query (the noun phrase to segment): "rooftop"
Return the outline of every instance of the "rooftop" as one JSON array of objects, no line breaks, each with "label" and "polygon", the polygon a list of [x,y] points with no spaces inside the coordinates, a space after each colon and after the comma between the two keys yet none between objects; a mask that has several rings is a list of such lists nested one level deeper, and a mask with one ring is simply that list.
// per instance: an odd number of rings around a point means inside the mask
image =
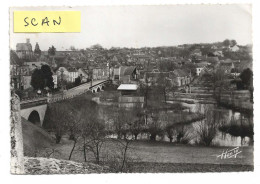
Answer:
[{"label": "rooftop", "polygon": [[122,84],[116,89],[119,90],[137,90],[138,87],[137,84]]}]

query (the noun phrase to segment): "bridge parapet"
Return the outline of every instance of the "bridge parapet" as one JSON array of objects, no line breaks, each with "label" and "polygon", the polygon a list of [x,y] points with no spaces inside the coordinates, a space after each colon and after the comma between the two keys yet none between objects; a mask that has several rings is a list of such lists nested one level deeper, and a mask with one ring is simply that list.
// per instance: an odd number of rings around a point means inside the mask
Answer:
[{"label": "bridge parapet", "polygon": [[21,101],[20,104],[20,108],[22,109],[31,108],[29,107],[39,106],[45,104],[47,104],[48,100],[48,97],[44,97],[40,98],[37,98],[36,100],[36,98],[28,100]]}]

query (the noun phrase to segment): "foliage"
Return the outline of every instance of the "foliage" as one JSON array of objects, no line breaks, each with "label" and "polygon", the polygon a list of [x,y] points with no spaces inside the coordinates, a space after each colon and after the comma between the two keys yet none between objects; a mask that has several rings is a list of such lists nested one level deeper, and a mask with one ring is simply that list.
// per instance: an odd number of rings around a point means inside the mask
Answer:
[{"label": "foliage", "polygon": [[43,74],[42,70],[38,69],[35,69],[33,73],[32,72],[31,81],[31,85],[35,90],[40,89],[44,89],[44,81]]},{"label": "foliage", "polygon": [[40,68],[42,69],[35,69],[33,73],[32,74],[31,81],[31,85],[35,90],[40,89],[42,90],[47,87],[50,89],[52,89],[54,88],[54,84],[52,74],[52,72],[49,66],[48,65],[44,65]]},{"label": "foliage", "polygon": [[39,57],[41,55],[41,51],[38,43],[36,43],[34,53],[36,55]]},{"label": "foliage", "polygon": [[240,77],[242,81],[242,85],[243,84],[245,89],[249,89],[251,85],[252,87],[253,83],[253,72],[248,68],[244,70],[243,71],[240,75],[239,77]]},{"label": "foliage", "polygon": [[44,127],[47,127],[51,129],[55,134],[56,142],[57,144],[60,143],[62,136],[66,133],[66,129],[67,125],[70,121],[71,116],[70,115],[68,112],[70,107],[69,104],[63,105],[60,104],[62,103],[57,103],[49,105],[46,112],[46,116],[44,120]]},{"label": "foliage", "polygon": [[74,82],[75,86],[77,86],[81,84],[81,78],[79,77],[77,77]]},{"label": "foliage", "polygon": [[216,137],[218,128],[219,127],[219,123],[222,117],[221,116],[222,114],[218,112],[215,111],[208,106],[206,107],[205,105],[204,109],[204,113],[205,119],[198,122],[196,129],[197,134],[199,138],[199,143],[206,146],[210,146],[214,138]]},{"label": "foliage", "polygon": [[156,137],[157,135],[161,135],[163,133],[163,129],[161,121],[159,119],[158,115],[153,115],[150,120],[146,126],[147,127],[146,130],[150,135],[150,140],[152,141],[156,141]]},{"label": "foliage", "polygon": [[49,47],[48,51],[48,55],[51,56],[55,56],[56,52],[56,48],[52,45],[52,47]]}]

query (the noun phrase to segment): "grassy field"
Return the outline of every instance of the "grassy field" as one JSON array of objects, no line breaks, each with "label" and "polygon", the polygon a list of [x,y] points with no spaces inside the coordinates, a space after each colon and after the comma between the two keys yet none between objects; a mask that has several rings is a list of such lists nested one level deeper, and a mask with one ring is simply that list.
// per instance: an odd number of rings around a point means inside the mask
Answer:
[{"label": "grassy field", "polygon": [[253,171],[254,169],[252,165],[243,165],[223,164],[198,164],[178,163],[166,163],[146,162],[140,162],[136,163],[131,163],[130,165],[130,169],[127,171],[130,173],[168,173],[197,172],[240,172]]},{"label": "grassy field", "polygon": [[[253,169],[253,146],[239,147],[239,151],[243,151],[235,158],[223,159],[217,158],[224,150],[235,148],[233,147],[206,147],[200,146],[184,145],[173,143],[156,141],[155,143],[148,140],[139,140],[131,142],[131,148],[127,154],[130,161],[128,172],[209,172],[252,171]],[[59,159],[68,159],[73,143],[65,135],[62,139],[60,144],[55,144],[54,138],[43,129],[34,125],[23,119],[23,128],[24,150],[26,156],[48,157],[48,156]],[[108,155],[115,154],[118,150],[114,143],[114,140],[108,139],[104,144],[101,157],[101,162]],[[80,151],[80,147],[76,147],[76,151],[72,154],[72,161],[84,162],[83,152]],[[87,162],[93,162],[94,160],[93,154],[87,151]],[[80,142],[77,146],[81,146]]]},{"label": "grassy field", "polygon": [[[225,150],[235,148],[233,147],[208,147],[185,145],[178,145],[173,143],[163,142],[137,141],[131,142],[131,148],[128,153],[129,157],[136,162],[157,163],[171,163],[204,164],[218,164],[253,165],[253,146],[244,147],[240,147],[238,151],[243,151],[235,158],[221,159],[216,157],[219,155]],[[59,154],[62,159],[68,159],[69,154],[72,147],[72,142],[67,140],[63,139],[62,143],[56,145],[55,148]],[[102,152],[103,153],[102,157],[106,157],[106,154],[111,154],[116,151],[116,147],[109,141],[104,144]],[[72,160],[83,162],[83,151],[76,151],[73,153]],[[89,161],[93,161],[93,156],[89,152],[87,156]]]}]

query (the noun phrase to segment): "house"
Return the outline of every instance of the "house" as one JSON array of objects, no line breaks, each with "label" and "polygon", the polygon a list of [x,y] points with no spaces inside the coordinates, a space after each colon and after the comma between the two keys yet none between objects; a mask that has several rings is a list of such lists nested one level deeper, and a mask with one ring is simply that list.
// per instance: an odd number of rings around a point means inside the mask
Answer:
[{"label": "house", "polygon": [[143,108],[144,102],[144,97],[139,95],[138,92],[138,85],[136,84],[122,84],[116,89],[121,92],[121,96],[119,96],[118,101],[119,107],[127,108],[131,108],[136,107]]},{"label": "house", "polygon": [[114,68],[113,71],[113,80],[117,81],[121,83],[136,83],[138,75],[138,72],[136,66],[121,66],[117,68]]},{"label": "house", "polygon": [[228,49],[232,52],[238,52],[240,48],[236,45],[233,46]]},{"label": "house", "polygon": [[59,81],[64,80],[68,82],[74,82],[77,77],[79,76],[78,71],[76,68],[68,68],[68,69],[64,67],[59,67],[57,71],[56,70],[57,80]]},{"label": "house", "polygon": [[78,76],[80,76],[81,80],[81,82],[87,82],[87,80],[89,77],[87,69],[79,68],[78,71]]},{"label": "house", "polygon": [[25,66],[26,64],[28,66],[30,71],[34,71],[35,69],[39,69],[44,65],[49,65],[45,62],[40,61],[36,62],[25,62]]},{"label": "house", "polygon": [[147,80],[148,84],[148,85],[157,84],[158,80],[160,77],[165,78],[169,78],[170,73],[168,72],[157,72],[154,71],[150,72],[146,72],[144,78]]},{"label": "house", "polygon": [[121,66],[120,69],[119,79],[120,83],[135,83],[137,79],[138,74],[137,70],[135,66]]},{"label": "house", "polygon": [[190,73],[184,70],[180,69],[176,69],[176,70],[170,72],[169,78],[174,81],[172,82],[178,86],[188,85],[191,81],[192,80],[191,75]]},{"label": "house", "polygon": [[198,56],[198,57],[202,56],[202,53],[200,49],[196,49],[191,52],[191,56]]},{"label": "house", "polygon": [[232,69],[234,69],[235,68],[234,63],[234,61],[230,59],[226,59],[226,60],[220,62],[219,67],[223,70],[224,70],[225,73],[230,74]]},{"label": "house", "polygon": [[23,90],[27,89],[31,87],[31,75],[23,75],[22,78],[22,88]]},{"label": "house", "polygon": [[146,72],[145,75],[146,80],[147,78],[148,85],[151,85],[152,83],[156,85],[158,84],[158,79],[162,77],[169,81],[172,86],[181,86],[186,85],[190,83],[192,78],[191,77],[191,73],[188,72],[184,70],[180,69],[176,69],[176,70],[168,72]]},{"label": "house", "polygon": [[23,76],[25,76],[30,75],[30,71],[29,66],[24,64],[25,63],[20,62],[20,60],[17,55],[16,53],[11,51],[10,60],[10,68],[11,82],[11,86],[15,89],[24,89],[24,84],[23,79],[24,81]]},{"label": "house", "polygon": [[222,57],[224,56],[222,50],[217,50],[213,52],[214,57],[215,56]]},{"label": "house", "polygon": [[95,67],[97,68],[93,68],[92,71],[92,79],[95,80],[105,80],[109,79],[110,76],[109,67]]},{"label": "house", "polygon": [[32,46],[30,42],[30,39],[26,39],[26,43],[17,43],[16,46],[16,53],[20,60],[21,59],[32,59],[33,57],[33,55]]},{"label": "house", "polygon": [[69,80],[67,81],[71,82],[75,82],[75,80],[78,76],[79,78],[79,74],[77,69],[73,67],[69,68],[68,67],[69,76]]},{"label": "house", "polygon": [[52,75],[54,84],[54,88],[55,90],[58,86],[58,78],[57,73],[56,75],[53,71],[53,75]]},{"label": "house", "polygon": [[205,69],[206,66],[207,68],[208,64],[207,62],[202,62],[200,63],[196,63],[196,75],[199,76],[200,76],[201,72]]}]

